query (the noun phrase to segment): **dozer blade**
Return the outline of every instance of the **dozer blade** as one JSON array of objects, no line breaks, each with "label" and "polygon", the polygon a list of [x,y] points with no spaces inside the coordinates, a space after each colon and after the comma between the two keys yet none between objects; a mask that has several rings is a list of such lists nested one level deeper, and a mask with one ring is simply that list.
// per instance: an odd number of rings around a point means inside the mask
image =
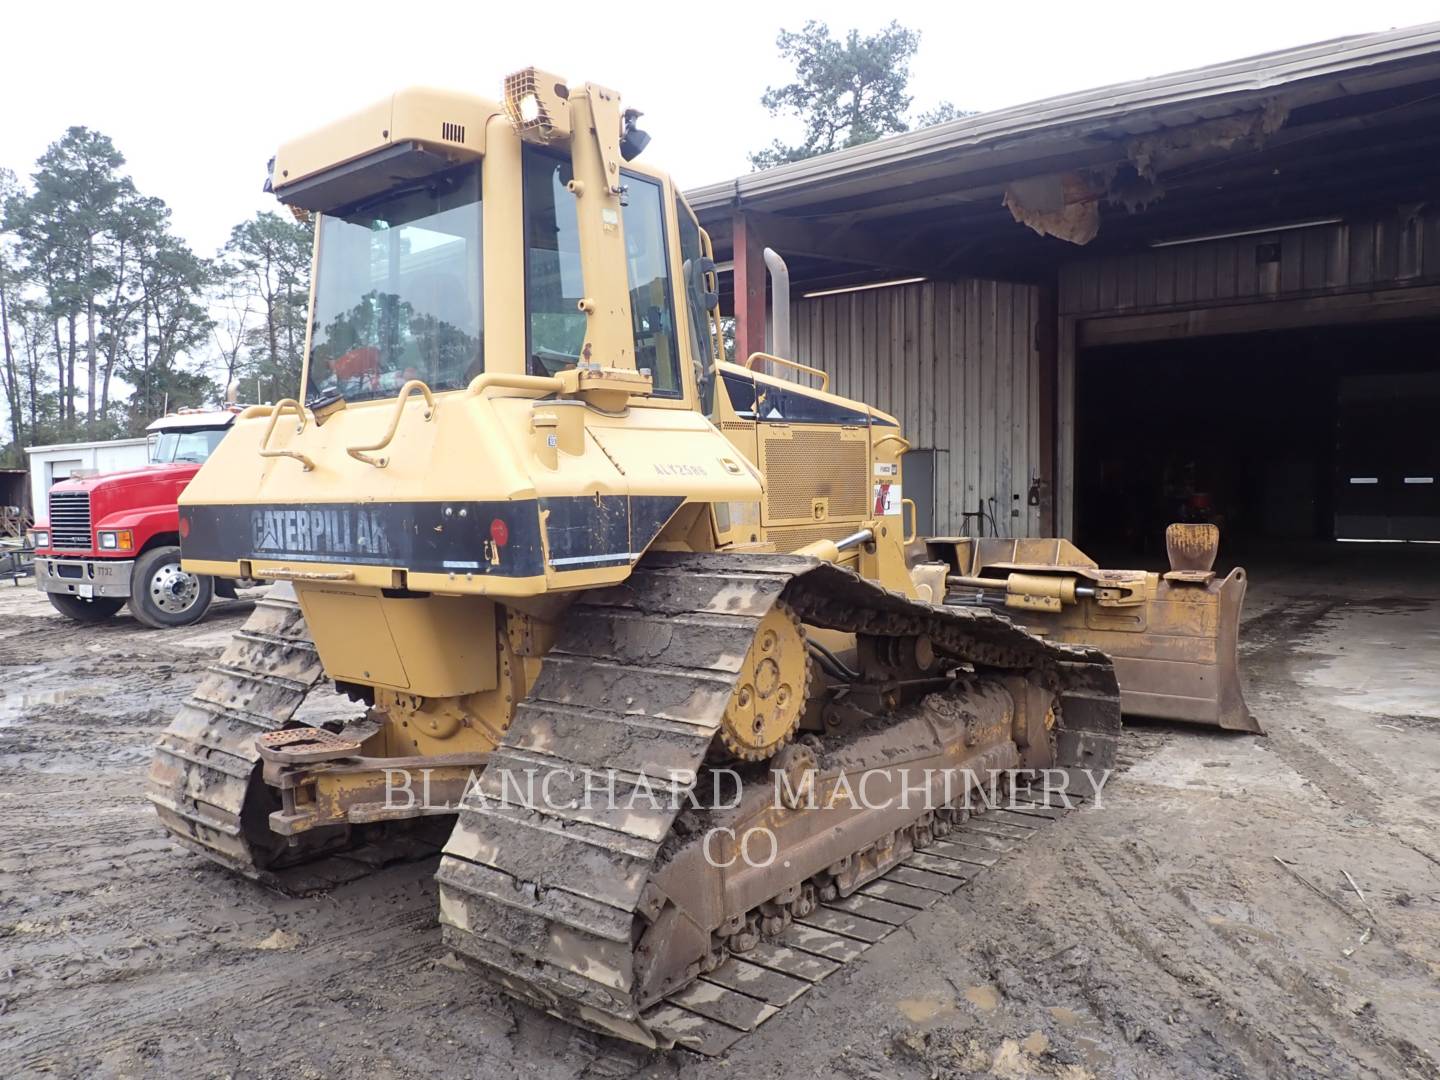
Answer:
[{"label": "dozer blade", "polygon": [[1247,579],[1241,567],[1220,578],[1212,569],[1218,548],[1218,528],[1208,524],[1172,524],[1166,531],[1169,571],[1105,570],[1064,539],[935,538],[926,541],[930,559],[948,564],[946,604],[1002,607],[1013,620],[1053,641],[1095,648],[1111,656],[1120,685],[1122,710],[1127,715],[1188,722],[1229,730],[1264,733],[1245,704],[1238,668],[1238,635]]}]

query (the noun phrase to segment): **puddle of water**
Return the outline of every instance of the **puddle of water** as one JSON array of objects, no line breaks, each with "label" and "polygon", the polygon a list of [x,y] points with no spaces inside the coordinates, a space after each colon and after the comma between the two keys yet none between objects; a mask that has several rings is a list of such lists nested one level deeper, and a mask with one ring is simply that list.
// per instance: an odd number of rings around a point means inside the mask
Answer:
[{"label": "puddle of water", "polygon": [[897,1009],[912,1023],[925,1023],[944,1013],[954,1012],[954,1006],[950,1003],[928,998],[900,999],[896,1004]]},{"label": "puddle of water", "polygon": [[998,1008],[1000,1002],[999,995],[993,987],[981,985],[968,988],[964,993],[965,999],[982,1011],[989,1012]]},{"label": "puddle of water", "polygon": [[1020,1042],[1020,1049],[1032,1056],[1038,1056],[1045,1053],[1050,1048],[1050,1041],[1041,1031],[1035,1031]]},{"label": "puddle of water", "polygon": [[1096,1076],[1114,1075],[1114,1057],[1104,1043],[1104,1029],[1097,1019],[1085,1013],[1057,1005],[1048,1010],[1061,1032],[1073,1036],[1073,1048],[1080,1054],[1087,1068]]}]

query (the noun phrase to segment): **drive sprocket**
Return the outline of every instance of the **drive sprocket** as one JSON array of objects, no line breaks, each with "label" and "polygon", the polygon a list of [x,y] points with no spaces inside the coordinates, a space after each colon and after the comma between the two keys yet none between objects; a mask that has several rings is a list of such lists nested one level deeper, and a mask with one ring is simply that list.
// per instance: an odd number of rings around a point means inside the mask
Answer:
[{"label": "drive sprocket", "polygon": [[744,761],[763,761],[773,756],[795,736],[810,690],[811,669],[802,622],[783,601],[776,603],[760,622],[743,664],[741,679],[726,708],[719,735],[727,752]]}]

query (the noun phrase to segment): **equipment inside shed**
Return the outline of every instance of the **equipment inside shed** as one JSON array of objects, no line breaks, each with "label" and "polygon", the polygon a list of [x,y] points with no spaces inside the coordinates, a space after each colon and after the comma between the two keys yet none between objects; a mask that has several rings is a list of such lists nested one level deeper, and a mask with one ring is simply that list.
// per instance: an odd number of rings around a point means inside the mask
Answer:
[{"label": "equipment inside shed", "polygon": [[1076,538],[1081,547],[1100,558],[1124,554],[1159,556],[1158,543],[1167,521],[1210,521],[1220,526],[1229,560],[1266,553],[1288,544],[1342,540],[1440,540],[1440,352],[1436,346],[1440,320],[1314,327],[1089,348],[1079,352],[1076,391]]}]

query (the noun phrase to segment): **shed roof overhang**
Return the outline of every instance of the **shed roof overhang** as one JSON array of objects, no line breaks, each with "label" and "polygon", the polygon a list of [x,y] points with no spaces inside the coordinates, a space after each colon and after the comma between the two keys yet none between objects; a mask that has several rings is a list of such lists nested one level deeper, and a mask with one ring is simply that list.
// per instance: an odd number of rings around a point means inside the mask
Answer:
[{"label": "shed roof overhang", "polygon": [[1341,39],[1130,83],[1104,87],[969,117],[692,190],[687,196],[724,259],[732,254],[734,217],[742,212],[751,230],[789,259],[794,279],[809,287],[844,284],[888,274],[967,275],[1046,281],[1060,261],[1086,254],[1131,250],[1160,241],[1374,212],[1433,199],[1440,186],[1440,22]]}]

